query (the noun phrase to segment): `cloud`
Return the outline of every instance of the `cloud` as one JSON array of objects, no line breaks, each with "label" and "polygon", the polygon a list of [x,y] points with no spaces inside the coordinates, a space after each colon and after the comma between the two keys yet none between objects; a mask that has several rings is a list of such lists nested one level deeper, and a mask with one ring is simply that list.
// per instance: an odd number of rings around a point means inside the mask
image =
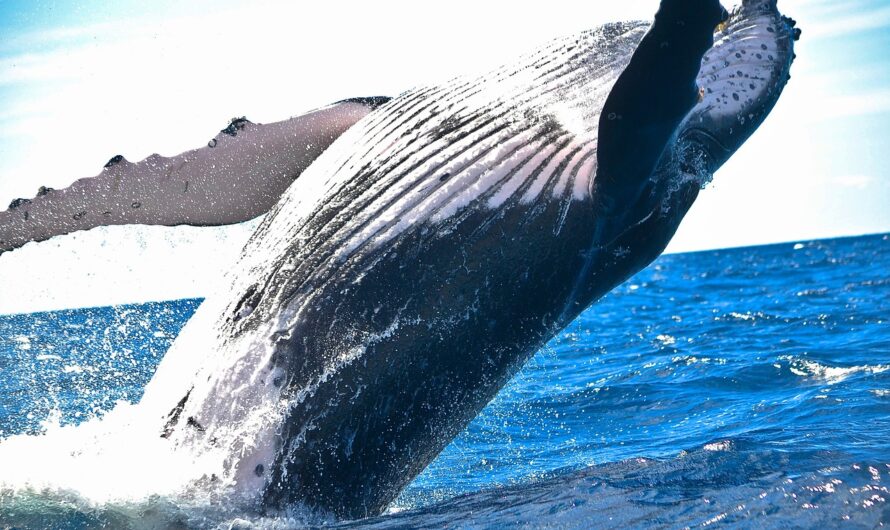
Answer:
[{"label": "cloud", "polygon": [[30,50],[65,46],[99,36],[122,35],[130,30],[139,28],[129,23],[117,24],[103,23],[79,26],[48,28],[15,34],[4,39],[0,46],[0,55],[12,55],[22,50]]},{"label": "cloud", "polygon": [[830,121],[868,116],[890,112],[890,88],[883,87],[853,91],[839,88],[839,82],[824,86],[811,82],[806,82],[793,85],[793,97],[785,97],[780,103],[781,114],[797,124],[817,124]]},{"label": "cloud", "polygon": [[818,114],[821,120],[842,117],[850,117],[890,112],[890,89],[885,88],[834,96],[822,99]]},{"label": "cloud", "polygon": [[829,178],[829,182],[836,185],[847,188],[852,188],[860,190],[870,187],[877,183],[877,179],[873,176],[861,174],[851,174],[849,175],[842,175]]},{"label": "cloud", "polygon": [[847,14],[830,16],[822,16],[815,19],[814,23],[804,28],[808,38],[833,38],[876,29],[887,28],[890,24],[890,5],[875,9],[863,8],[853,8],[849,9],[855,14]]}]

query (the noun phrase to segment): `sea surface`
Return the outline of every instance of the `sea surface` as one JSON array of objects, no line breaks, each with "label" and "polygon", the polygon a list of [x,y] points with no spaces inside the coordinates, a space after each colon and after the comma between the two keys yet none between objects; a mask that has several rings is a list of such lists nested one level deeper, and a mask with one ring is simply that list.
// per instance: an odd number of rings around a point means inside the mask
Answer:
[{"label": "sea surface", "polygon": [[[664,256],[598,302],[540,352],[463,433],[410,486],[385,515],[370,520],[326,524],[340,528],[672,528],[695,527],[784,528],[877,528],[890,522],[890,235],[878,235]],[[0,444],[14,435],[41,433],[55,425],[75,425],[110,410],[118,400],[137,401],[161,357],[201,300],[178,301],[0,317]],[[301,528],[325,523],[296,516],[237,518],[229,513],[178,506],[168,500],[149,498],[130,507],[109,507],[79,500],[78,491],[53,494],[0,487],[0,528]],[[41,455],[24,452],[23,460]]]}]

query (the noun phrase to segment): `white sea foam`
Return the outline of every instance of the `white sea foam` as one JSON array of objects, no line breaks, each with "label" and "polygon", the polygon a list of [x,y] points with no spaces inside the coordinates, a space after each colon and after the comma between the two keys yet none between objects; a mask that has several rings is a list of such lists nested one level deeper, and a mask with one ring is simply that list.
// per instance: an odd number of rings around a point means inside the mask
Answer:
[{"label": "white sea foam", "polygon": [[703,448],[705,451],[718,452],[722,452],[729,451],[733,449],[733,445],[732,441],[728,440],[723,441],[715,442],[704,445]]},{"label": "white sea foam", "polygon": [[783,356],[779,358],[789,363],[789,370],[794,374],[803,377],[824,381],[830,385],[838,384],[844,381],[854,374],[879,374],[890,370],[890,365],[865,365],[845,367],[835,367],[807,359],[802,359],[791,356]]},{"label": "white sea foam", "polygon": [[109,226],[29,244],[0,257],[0,278],[16,280],[2,282],[3,295],[0,299],[0,314],[9,314],[122,304],[206,296],[214,287],[216,281],[234,260],[259,221],[225,227],[205,227]]},{"label": "white sea foam", "polygon": [[171,454],[157,433],[145,432],[145,426],[134,421],[131,405],[122,403],[101,419],[93,419],[77,426],[60,426],[56,414],[44,422],[45,433],[39,436],[15,435],[0,442],[0,491],[29,489],[39,491],[57,492],[72,491],[91,503],[105,503],[115,501],[139,501],[152,494],[171,495],[181,492],[192,476],[195,465],[186,455]]}]

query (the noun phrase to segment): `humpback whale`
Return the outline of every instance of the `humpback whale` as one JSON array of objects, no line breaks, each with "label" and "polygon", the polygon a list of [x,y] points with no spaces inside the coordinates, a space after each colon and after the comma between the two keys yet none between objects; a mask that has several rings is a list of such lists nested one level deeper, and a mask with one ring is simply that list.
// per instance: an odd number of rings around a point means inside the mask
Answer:
[{"label": "humpback whale", "polygon": [[485,75],[412,90],[382,105],[340,136],[285,193],[248,242],[225,293],[207,301],[171,349],[146,391],[143,407],[158,418],[158,434],[179,449],[220,458],[217,479],[251,496],[269,511],[300,503],[342,518],[379,514],[490,400],[530,356],[589,305],[660,255],[704,183],[764,120],[787,81],[798,29],[778,12],[775,0],[747,0],[729,16],[715,0],[663,0],[653,23],[617,23],[557,41],[511,65]]},{"label": "humpback whale", "polygon": [[[775,0],[746,0],[729,15],[716,0],[663,0],[653,22],[614,23],[557,41],[489,74],[414,89],[382,104],[340,135],[285,192],[247,244],[223,291],[207,299],[167,353],[139,405],[139,413],[157,423],[157,435],[173,448],[216,464],[203,483],[221,484],[271,512],[301,504],[344,519],[379,514],[496,394],[530,356],[593,302],[652,261],[663,250],[703,185],[763,121],[786,85],[798,30],[778,12]],[[250,140],[249,127],[237,135]]]}]

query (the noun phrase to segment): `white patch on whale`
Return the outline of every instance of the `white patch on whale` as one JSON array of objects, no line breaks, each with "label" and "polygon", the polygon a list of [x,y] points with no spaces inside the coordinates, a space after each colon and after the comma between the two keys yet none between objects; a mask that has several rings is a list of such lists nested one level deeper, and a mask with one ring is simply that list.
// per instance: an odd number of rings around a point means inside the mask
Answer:
[{"label": "white patch on whale", "polygon": [[776,35],[777,29],[771,15],[767,12],[760,16],[744,17],[743,26],[739,28],[739,22],[732,22],[716,34],[714,46],[704,55],[697,85],[703,88],[702,100],[691,113],[707,112],[711,117],[723,116],[736,118],[741,126],[754,115],[748,116],[746,110],[759,98],[774,87],[777,59],[785,54],[779,47]]}]

